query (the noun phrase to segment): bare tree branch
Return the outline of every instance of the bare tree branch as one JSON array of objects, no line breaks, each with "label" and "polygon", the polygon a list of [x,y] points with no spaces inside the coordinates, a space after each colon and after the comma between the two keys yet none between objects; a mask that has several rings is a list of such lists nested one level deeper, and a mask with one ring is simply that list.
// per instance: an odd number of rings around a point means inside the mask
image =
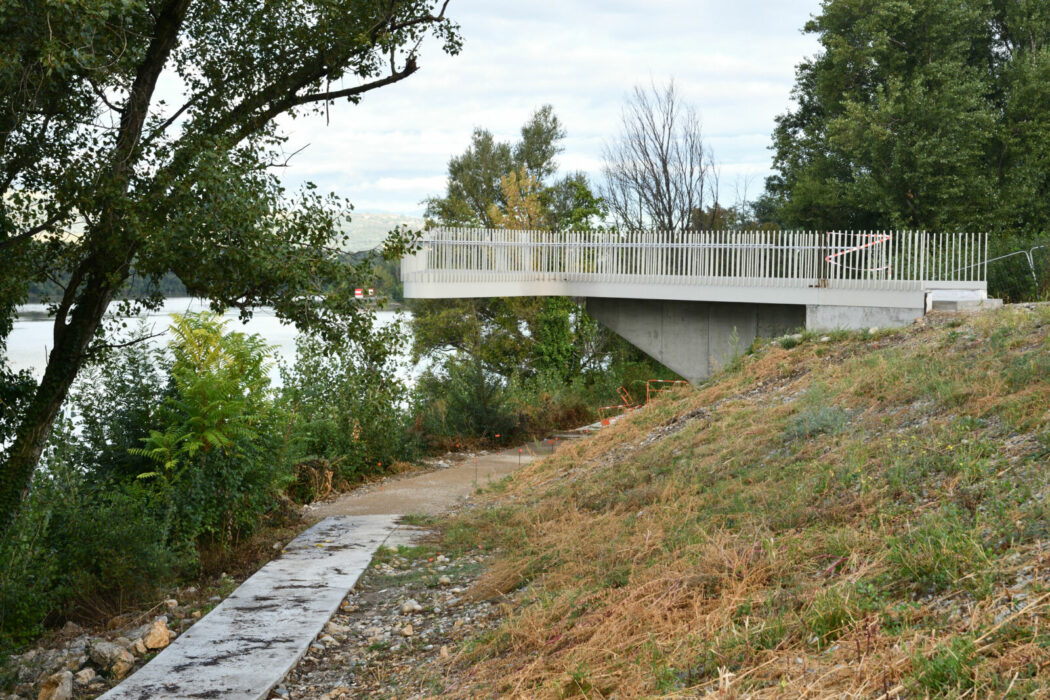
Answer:
[{"label": "bare tree branch", "polygon": [[630,230],[654,228],[668,232],[679,232],[694,226],[704,209],[705,197],[711,192],[712,157],[704,142],[700,121],[694,109],[683,104],[672,80],[663,91],[652,83],[647,90],[637,86],[629,97],[622,114],[620,140],[604,149],[604,184],[601,191],[617,224]]}]

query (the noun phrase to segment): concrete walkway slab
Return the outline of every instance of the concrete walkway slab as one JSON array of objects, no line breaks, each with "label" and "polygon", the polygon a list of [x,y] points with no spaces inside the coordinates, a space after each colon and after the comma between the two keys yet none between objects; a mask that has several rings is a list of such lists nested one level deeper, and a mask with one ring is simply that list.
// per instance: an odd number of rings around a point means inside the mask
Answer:
[{"label": "concrete walkway slab", "polygon": [[260,569],[227,598],[136,673],[101,697],[107,700],[136,700],[177,698],[221,698],[229,700],[254,700],[265,697],[300,659],[368,565],[374,552],[396,528],[397,515],[329,516],[300,535],[287,546],[283,554]]}]

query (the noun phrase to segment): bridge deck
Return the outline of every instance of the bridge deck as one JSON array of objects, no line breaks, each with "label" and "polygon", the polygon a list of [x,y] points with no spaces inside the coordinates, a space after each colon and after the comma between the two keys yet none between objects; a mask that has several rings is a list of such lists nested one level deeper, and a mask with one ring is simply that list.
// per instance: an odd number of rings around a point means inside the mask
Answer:
[{"label": "bridge deck", "polygon": [[744,232],[732,231],[679,233],[553,232],[474,229],[437,229],[428,232],[418,253],[403,260],[402,273],[407,298],[457,298],[507,296],[561,296],[844,306],[922,307],[927,292],[934,289],[986,290],[987,234],[932,234],[921,232]]}]

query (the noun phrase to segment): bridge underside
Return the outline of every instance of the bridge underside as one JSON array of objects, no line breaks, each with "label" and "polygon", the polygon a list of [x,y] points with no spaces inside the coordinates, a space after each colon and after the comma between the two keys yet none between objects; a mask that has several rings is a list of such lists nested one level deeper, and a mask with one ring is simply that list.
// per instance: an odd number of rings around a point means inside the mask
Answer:
[{"label": "bridge underside", "polygon": [[731,361],[759,337],[771,338],[808,328],[814,330],[850,329],[906,325],[924,314],[924,308],[898,308],[826,306],[811,305],[592,298],[582,299],[587,310],[594,318],[657,361],[691,382],[704,380]]},{"label": "bridge underside", "polygon": [[590,298],[586,300],[586,309],[595,319],[659,362],[691,382],[705,379],[747,348],[758,337],[776,337],[804,327],[806,320],[806,306],[716,302],[660,301],[635,299],[621,300]]}]

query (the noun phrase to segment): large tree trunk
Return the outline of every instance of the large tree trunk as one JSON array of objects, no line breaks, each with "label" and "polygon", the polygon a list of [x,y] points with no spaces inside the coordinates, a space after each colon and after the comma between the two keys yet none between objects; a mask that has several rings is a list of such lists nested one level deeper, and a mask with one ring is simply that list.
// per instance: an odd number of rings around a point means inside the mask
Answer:
[{"label": "large tree trunk", "polygon": [[[135,248],[123,227],[124,214],[121,201],[128,191],[129,179],[157,81],[175,45],[191,0],[166,0],[158,9],[153,34],[123,108],[112,157],[109,183],[113,194],[105,199],[98,219],[100,228],[86,234],[93,252],[83,259],[73,274],[67,294],[60,305],[56,319],[55,346],[50,355],[43,379],[20,424],[7,461],[0,466],[0,535],[14,519],[62,405],[75,378],[87,358],[86,353],[112,297],[126,280]],[[71,309],[70,322],[64,321]]]},{"label": "large tree trunk", "polygon": [[89,280],[84,290],[78,297],[69,322],[56,336],[56,344],[49,356],[44,376],[20,423],[6,461],[0,464],[0,534],[4,531],[15,517],[58,415],[74,379],[85,362],[87,351],[115,290],[122,282],[107,284],[102,275]]}]

